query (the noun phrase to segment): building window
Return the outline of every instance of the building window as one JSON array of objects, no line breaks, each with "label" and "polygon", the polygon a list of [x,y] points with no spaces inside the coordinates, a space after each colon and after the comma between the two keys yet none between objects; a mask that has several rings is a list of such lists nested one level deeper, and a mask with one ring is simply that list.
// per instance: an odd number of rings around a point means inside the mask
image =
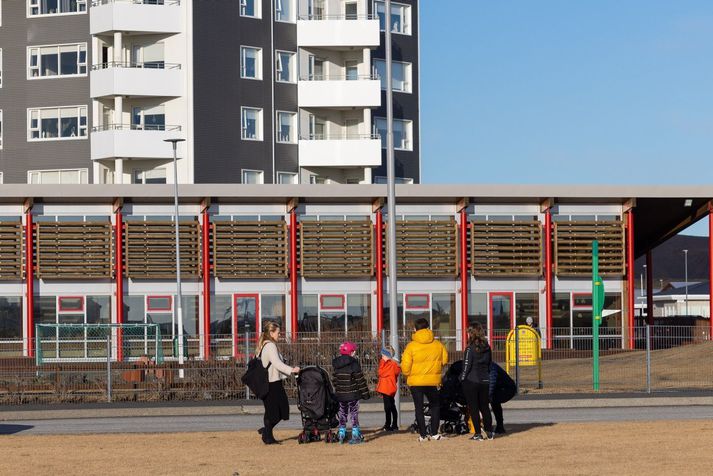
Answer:
[{"label": "building window", "polygon": [[262,60],[262,51],[260,48],[248,47],[240,47],[241,53],[241,78],[248,79],[255,79],[259,80],[262,79],[262,72],[261,68]]},{"label": "building window", "polygon": [[80,76],[86,76],[87,72],[87,47],[86,43],[76,44],[56,45],[32,47],[28,47],[28,79],[55,77]]},{"label": "building window", "polygon": [[86,13],[87,9],[87,0],[28,0],[28,12],[29,16],[37,16],[79,13]]},{"label": "building window", "polygon": [[295,69],[294,65],[295,61],[295,53],[281,51],[277,51],[276,58],[276,81],[292,83],[296,81]]},{"label": "building window", "polygon": [[[413,178],[395,177],[395,184],[406,184],[410,185],[414,183],[414,182]],[[387,177],[385,176],[375,176],[374,179],[374,183],[377,184],[387,184],[388,182]]]},{"label": "building window", "polygon": [[241,110],[241,129],[242,131],[241,136],[243,140],[262,140],[262,109],[256,108],[243,107]]},{"label": "building window", "polygon": [[[411,6],[409,5],[391,2],[391,31],[394,33],[409,35],[411,34]],[[378,17],[381,31],[385,31],[386,12],[385,7],[385,3],[382,1],[375,1],[375,10]]]},{"label": "building window", "polygon": [[261,0],[240,0],[240,15],[246,17],[261,18]]},{"label": "building window", "polygon": [[294,0],[275,0],[275,17],[276,21],[289,22],[295,22],[294,13]]},{"label": "building window", "polygon": [[[410,93],[412,92],[411,79],[411,63],[395,62],[392,62],[392,91]],[[386,88],[386,68],[385,61],[381,59],[374,59],[374,66],[376,73],[379,77],[381,82],[381,88],[385,90]]]},{"label": "building window", "polygon": [[28,141],[59,140],[86,139],[87,135],[87,106],[72,106],[70,107],[31,109],[28,110]]},{"label": "building window", "polygon": [[88,184],[88,169],[59,169],[57,170],[42,170],[28,171],[28,184]]},{"label": "building window", "polygon": [[298,184],[298,177],[297,173],[281,172],[277,172],[277,184]]},{"label": "building window", "polygon": [[242,169],[242,184],[264,184],[264,172],[257,170],[250,170]]},{"label": "building window", "polygon": [[[399,150],[412,150],[412,121],[407,120],[393,119],[393,125],[394,149]],[[386,148],[387,134],[387,121],[383,118],[375,118],[375,126],[381,138],[382,148]]]},{"label": "building window", "polygon": [[148,130],[161,131],[166,130],[165,109],[164,105],[160,105],[153,107],[132,107],[131,128],[137,130]]},{"label": "building window", "polygon": [[297,114],[289,112],[277,112],[277,143],[295,143],[296,141],[295,127]]},{"label": "building window", "polygon": [[139,184],[166,184],[166,169],[154,169],[150,170],[134,170],[134,183]]}]

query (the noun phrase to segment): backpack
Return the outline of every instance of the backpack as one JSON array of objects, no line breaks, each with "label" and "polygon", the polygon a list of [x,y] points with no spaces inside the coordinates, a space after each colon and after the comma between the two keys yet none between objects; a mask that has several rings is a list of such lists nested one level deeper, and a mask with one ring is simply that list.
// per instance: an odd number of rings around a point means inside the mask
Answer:
[{"label": "backpack", "polygon": [[260,399],[265,399],[268,393],[269,387],[269,377],[268,370],[272,364],[270,362],[267,367],[263,367],[262,360],[261,361],[262,348],[260,353],[249,360],[246,371],[241,378],[242,383],[246,385],[254,395],[255,395]]}]

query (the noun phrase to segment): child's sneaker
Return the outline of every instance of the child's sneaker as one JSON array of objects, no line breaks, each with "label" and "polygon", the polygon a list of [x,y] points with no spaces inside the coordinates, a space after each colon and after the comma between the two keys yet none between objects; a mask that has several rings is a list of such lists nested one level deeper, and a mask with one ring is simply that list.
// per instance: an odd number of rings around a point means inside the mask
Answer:
[{"label": "child's sneaker", "polygon": [[425,436],[419,436],[418,441],[421,442],[425,442],[429,440],[429,437],[427,436],[423,437]]},{"label": "child's sneaker", "polygon": [[437,434],[430,437],[430,440],[437,441],[439,441],[445,438],[440,434]]},{"label": "child's sneaker", "polygon": [[495,436],[495,432],[492,431],[487,433],[487,439],[489,440],[493,440]]},{"label": "child's sneaker", "polygon": [[346,428],[342,427],[340,427],[338,431],[337,439],[340,444],[343,444],[346,438]]},{"label": "child's sneaker", "polygon": [[471,437],[470,440],[477,441],[484,441],[484,440],[481,434],[479,433]]},{"label": "child's sneaker", "polygon": [[359,427],[353,427],[352,430],[351,439],[349,443],[352,444],[358,444],[363,442],[364,438],[360,431]]}]

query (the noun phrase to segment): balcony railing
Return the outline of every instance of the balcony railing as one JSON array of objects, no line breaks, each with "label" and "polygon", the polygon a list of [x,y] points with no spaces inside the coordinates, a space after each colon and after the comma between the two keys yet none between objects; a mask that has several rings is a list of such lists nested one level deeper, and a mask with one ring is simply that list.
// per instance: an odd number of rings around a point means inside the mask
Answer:
[{"label": "balcony railing", "polygon": [[91,129],[91,132],[96,132],[112,130],[132,130],[155,131],[181,131],[181,125],[175,125],[147,124],[143,125],[139,124],[107,124],[103,125],[95,126]]},{"label": "balcony railing", "polygon": [[93,71],[114,68],[127,68],[150,69],[181,69],[181,64],[173,63],[167,63],[160,61],[162,62],[108,62],[92,65],[91,70]]},{"label": "balcony railing", "polygon": [[354,134],[346,133],[344,134],[307,134],[300,137],[300,140],[380,140],[381,136],[377,133],[373,134]]},{"label": "balcony railing", "polygon": [[128,3],[144,5],[180,5],[180,0],[92,0],[91,5],[92,7],[96,7],[102,5],[117,3]]},{"label": "balcony railing", "polygon": [[315,13],[317,14],[302,15],[298,16],[298,20],[365,20],[373,20],[378,19],[378,16],[374,14],[327,14]]},{"label": "balcony railing", "polygon": [[340,74],[312,75],[304,75],[299,78],[300,81],[336,81],[369,80],[379,80],[378,74],[359,74],[355,75],[349,74]]}]

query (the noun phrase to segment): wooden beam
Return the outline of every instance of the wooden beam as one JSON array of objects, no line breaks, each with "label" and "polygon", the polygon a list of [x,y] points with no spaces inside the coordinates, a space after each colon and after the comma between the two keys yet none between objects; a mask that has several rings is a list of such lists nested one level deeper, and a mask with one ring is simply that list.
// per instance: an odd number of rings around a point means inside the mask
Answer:
[{"label": "wooden beam", "polygon": [[210,207],[211,203],[211,199],[208,197],[203,197],[205,198],[201,199],[200,206],[200,213],[204,212]]},{"label": "wooden beam", "polygon": [[34,204],[34,199],[32,198],[27,198],[24,200],[23,207],[23,213],[28,213],[32,208]]},{"label": "wooden beam", "polygon": [[465,197],[462,197],[457,201],[456,206],[456,213],[459,213],[466,208],[469,204],[469,198]]},{"label": "wooden beam", "polygon": [[548,210],[552,208],[554,206],[555,200],[555,199],[551,197],[543,200],[540,204],[540,212],[543,213]]},{"label": "wooden beam", "polygon": [[383,197],[380,197],[375,199],[372,203],[372,213],[374,213],[383,207],[385,201]]},{"label": "wooden beam", "polygon": [[289,213],[296,209],[299,203],[299,198],[295,197],[293,197],[288,200],[286,204],[286,209],[287,213]]},{"label": "wooden beam", "polygon": [[623,212],[627,212],[636,207],[636,198],[630,198],[624,202],[622,210]]},{"label": "wooden beam", "polygon": [[124,201],[122,197],[118,197],[113,201],[112,208],[112,213],[118,213],[121,209],[123,206]]}]

